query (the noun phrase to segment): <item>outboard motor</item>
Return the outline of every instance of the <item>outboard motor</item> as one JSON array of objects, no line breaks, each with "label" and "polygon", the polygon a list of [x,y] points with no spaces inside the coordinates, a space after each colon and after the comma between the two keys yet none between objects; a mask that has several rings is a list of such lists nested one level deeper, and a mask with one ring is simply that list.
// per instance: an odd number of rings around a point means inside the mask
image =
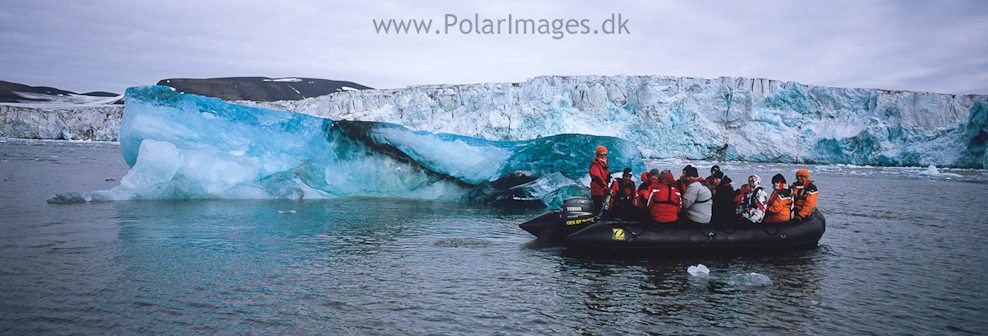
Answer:
[{"label": "outboard motor", "polygon": [[565,199],[562,205],[562,219],[564,226],[564,236],[580,230],[590,225],[594,221],[596,214],[594,212],[594,203],[590,198],[582,197],[571,197]]},{"label": "outboard motor", "polygon": [[594,213],[594,203],[590,198],[582,197],[572,197],[564,200],[561,209],[553,210],[523,223],[518,226],[529,232],[537,237],[541,240],[550,241],[560,241],[566,236],[582,229],[592,224],[597,214]]}]

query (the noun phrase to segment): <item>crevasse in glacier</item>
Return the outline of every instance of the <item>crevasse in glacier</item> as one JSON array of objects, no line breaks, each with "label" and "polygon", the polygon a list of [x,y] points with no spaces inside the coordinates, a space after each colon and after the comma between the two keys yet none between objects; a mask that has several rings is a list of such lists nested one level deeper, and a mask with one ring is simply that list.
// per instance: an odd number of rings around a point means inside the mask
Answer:
[{"label": "crevasse in glacier", "polygon": [[580,133],[619,137],[636,143],[646,158],[673,158],[699,160],[737,160],[763,162],[835,163],[869,165],[949,166],[971,168],[988,167],[985,145],[988,129],[986,116],[987,95],[956,95],[919,92],[823,87],[763,79],[724,77],[715,79],[653,76],[543,76],[520,83],[490,83],[459,85],[428,85],[394,89],[351,91],[297,101],[265,102],[243,102],[248,105],[297,112],[339,120],[362,120],[397,123],[416,130],[457,134],[492,140],[522,140],[563,133]]},{"label": "crevasse in glacier", "polygon": [[129,88],[126,95],[126,108],[121,123],[121,152],[131,169],[116,188],[85,195],[87,199],[106,200],[135,199],[201,199],[216,198],[291,199],[345,196],[385,196],[494,203],[504,201],[532,201],[555,207],[567,196],[586,195],[587,169],[597,145],[609,147],[611,164],[617,171],[629,166],[637,172],[645,169],[635,143],[613,137],[565,134],[520,141],[493,141],[457,135],[410,130],[400,125],[379,122],[335,121],[297,113],[256,108],[226,103],[218,99],[179,93],[163,86]]}]

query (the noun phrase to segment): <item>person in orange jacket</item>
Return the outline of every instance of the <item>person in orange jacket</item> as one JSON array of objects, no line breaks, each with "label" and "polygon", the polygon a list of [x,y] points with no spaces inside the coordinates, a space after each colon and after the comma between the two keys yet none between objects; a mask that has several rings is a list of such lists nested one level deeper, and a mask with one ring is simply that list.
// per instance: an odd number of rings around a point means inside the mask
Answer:
[{"label": "person in orange jacket", "polygon": [[791,218],[793,207],[793,197],[792,192],[786,183],[784,176],[781,174],[776,174],[772,179],[773,192],[769,198],[765,216],[763,223],[779,223],[788,222]]},{"label": "person in orange jacket", "polygon": [[610,173],[608,168],[607,153],[606,147],[601,145],[595,149],[596,158],[593,160],[589,169],[589,174],[591,178],[590,187],[590,195],[594,203],[595,213],[599,213],[604,204],[607,195],[611,193],[609,186],[610,178]]},{"label": "person in orange jacket", "polygon": [[809,174],[807,169],[801,169],[796,172],[796,181],[791,185],[794,192],[794,205],[793,220],[802,221],[811,216],[816,206],[817,202],[818,190],[812,180],[809,180]]},{"label": "person in orange jacket", "polygon": [[661,178],[657,169],[653,169],[650,173],[650,178],[653,182],[649,194],[647,206],[654,221],[663,224],[675,222],[679,219],[678,215],[681,209],[681,193],[676,187],[677,182],[670,172],[661,173]]}]

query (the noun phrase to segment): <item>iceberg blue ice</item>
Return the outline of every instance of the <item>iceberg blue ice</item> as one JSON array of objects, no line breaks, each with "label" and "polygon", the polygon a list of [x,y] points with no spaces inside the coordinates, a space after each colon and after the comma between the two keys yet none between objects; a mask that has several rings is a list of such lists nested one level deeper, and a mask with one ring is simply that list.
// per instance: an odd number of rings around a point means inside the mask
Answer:
[{"label": "iceberg blue ice", "polygon": [[[556,135],[521,141],[493,141],[458,135],[409,130],[403,126],[383,122],[337,121],[296,113],[235,105],[213,98],[178,93],[165,86],[128,88],[120,133],[121,152],[131,169],[116,188],[92,193],[81,197],[90,200],[170,199],[306,199],[345,196],[382,196],[490,203],[509,201],[539,202],[548,206],[558,206],[566,196],[587,195],[588,167],[598,144],[608,147],[613,172],[628,167],[640,172],[644,170],[640,152],[635,143],[614,137],[573,134]],[[59,199],[77,199],[63,195]]]}]

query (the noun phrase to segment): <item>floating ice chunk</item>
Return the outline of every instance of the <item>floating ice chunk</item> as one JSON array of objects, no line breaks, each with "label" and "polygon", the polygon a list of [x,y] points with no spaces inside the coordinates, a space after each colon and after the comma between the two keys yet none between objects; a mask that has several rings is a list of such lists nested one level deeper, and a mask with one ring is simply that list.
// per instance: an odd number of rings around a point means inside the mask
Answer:
[{"label": "floating ice chunk", "polygon": [[[634,143],[617,138],[579,134],[565,134],[524,141],[494,141],[450,134],[415,131],[396,124],[358,121],[337,121],[289,112],[254,108],[226,103],[218,99],[176,93],[166,86],[129,88],[124,115],[120,125],[120,146],[125,162],[132,167],[116,188],[81,195],[96,200],[158,199],[304,199],[349,196],[399,197],[489,203],[505,200],[541,202],[550,207],[558,206],[568,196],[587,196],[587,187],[576,182],[586,176],[593,149],[600,145],[608,147],[612,166],[644,170],[640,152]],[[64,195],[52,202],[72,202],[79,197]]]},{"label": "floating ice chunk", "polygon": [[952,173],[943,173],[939,171],[935,165],[929,165],[927,169],[928,170],[923,171],[918,174],[922,175],[926,175],[938,177],[962,177],[961,175]]},{"label": "floating ice chunk", "polygon": [[706,266],[702,264],[699,264],[695,266],[690,266],[687,271],[691,275],[695,277],[705,277],[709,275],[709,270]]},{"label": "floating ice chunk", "polygon": [[294,214],[297,212],[294,210],[282,210],[277,212],[280,214]]},{"label": "floating ice chunk", "polygon": [[738,274],[734,275],[729,279],[728,283],[734,286],[767,286],[773,283],[771,279],[768,276],[756,273],[752,273],[744,274]]},{"label": "floating ice chunk", "polygon": [[47,200],[47,203],[52,204],[68,204],[83,203],[87,201],[86,197],[79,193],[68,193],[58,194],[51,197]]}]

